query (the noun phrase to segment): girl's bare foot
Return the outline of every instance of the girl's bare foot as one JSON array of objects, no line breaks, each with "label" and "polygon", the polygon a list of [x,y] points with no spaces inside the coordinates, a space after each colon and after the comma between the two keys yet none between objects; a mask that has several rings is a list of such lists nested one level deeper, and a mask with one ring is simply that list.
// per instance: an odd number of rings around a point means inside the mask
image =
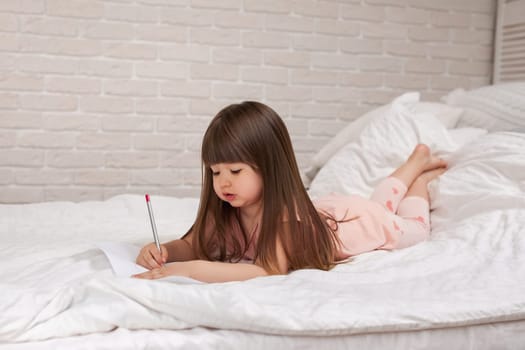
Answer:
[{"label": "girl's bare foot", "polygon": [[407,197],[412,196],[416,196],[421,197],[426,200],[430,203],[430,200],[428,190],[428,184],[433,180],[441,175],[447,170],[444,166],[440,168],[433,169],[424,172],[418,176],[408,189],[408,190],[405,196]]},{"label": "girl's bare foot", "polygon": [[431,155],[431,152],[428,146],[424,144],[418,144],[414,149],[412,153],[408,158],[406,162],[393,172],[390,176],[397,178],[409,188],[418,178],[423,173],[436,169],[445,169],[447,165],[445,161],[437,157]]},{"label": "girl's bare foot", "polygon": [[419,176],[417,180],[422,181],[423,181],[427,184],[444,173],[446,170],[445,166],[444,167],[438,168],[426,171]]},{"label": "girl's bare foot", "polygon": [[430,149],[427,145],[423,144],[418,144],[414,149],[412,153],[409,157],[408,161],[412,161],[419,165],[420,168],[423,172],[439,168],[446,168],[447,164],[446,161],[438,157],[432,155]]}]

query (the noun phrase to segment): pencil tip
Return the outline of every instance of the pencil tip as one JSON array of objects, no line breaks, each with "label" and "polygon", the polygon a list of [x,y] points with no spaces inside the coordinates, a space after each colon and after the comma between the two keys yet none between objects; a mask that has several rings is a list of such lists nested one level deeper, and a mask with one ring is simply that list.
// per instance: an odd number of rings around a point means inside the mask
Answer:
[{"label": "pencil tip", "polygon": [[148,201],[150,201],[149,194],[145,194],[146,201],[150,202]]}]

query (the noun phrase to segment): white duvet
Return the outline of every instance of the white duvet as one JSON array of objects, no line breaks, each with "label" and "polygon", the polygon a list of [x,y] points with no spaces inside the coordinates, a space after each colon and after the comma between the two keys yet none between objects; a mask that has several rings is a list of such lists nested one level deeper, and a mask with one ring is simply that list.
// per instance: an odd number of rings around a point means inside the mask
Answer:
[{"label": "white duvet", "polygon": [[[179,284],[164,280],[152,281],[114,277],[108,261],[95,244],[107,240],[141,244],[150,241],[150,230],[144,198],[138,195],[118,196],[103,202],[69,203],[65,202],[0,206],[0,344],[40,340],[119,330],[160,329],[174,330],[206,327],[278,335],[335,335],[442,328],[525,319],[525,134],[516,132],[482,133],[466,143],[429,116],[420,117],[396,112],[383,120],[372,122],[364,131],[361,138],[341,151],[333,158],[352,159],[350,165],[341,163],[340,172],[348,171],[348,181],[334,178],[338,163],[329,163],[312,185],[314,191],[337,189],[345,192],[354,185],[356,192],[364,194],[406,156],[417,142],[425,142],[450,162],[450,168],[433,187],[432,235],[429,241],[398,251],[376,251],[362,255],[327,272],[312,270],[297,271],[285,276],[264,277],[242,282],[215,284]],[[152,199],[160,237],[165,241],[183,234],[193,221],[198,200],[157,197]]]}]

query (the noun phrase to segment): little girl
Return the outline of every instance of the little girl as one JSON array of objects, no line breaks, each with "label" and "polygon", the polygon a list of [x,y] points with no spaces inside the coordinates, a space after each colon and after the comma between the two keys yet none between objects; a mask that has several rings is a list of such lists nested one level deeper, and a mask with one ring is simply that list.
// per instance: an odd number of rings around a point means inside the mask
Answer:
[{"label": "little girl", "polygon": [[326,270],[351,256],[377,249],[392,249],[410,246],[426,239],[430,232],[427,184],[446,170],[446,163],[430,154],[429,148],[424,144],[417,145],[405,163],[379,184],[370,200],[361,197],[334,194],[311,201],[303,185],[288,132],[282,119],[269,107],[256,101],[230,105],[220,111],[211,122],[204,136],[202,146],[203,180],[199,209],[194,224],[182,238],[162,244],[160,253],[154,243],[144,246],[136,259],[137,263],[151,270],[134,277],[153,279],[174,275],[184,276],[207,282],[242,280],[273,274],[285,274],[296,269],[311,268]]}]

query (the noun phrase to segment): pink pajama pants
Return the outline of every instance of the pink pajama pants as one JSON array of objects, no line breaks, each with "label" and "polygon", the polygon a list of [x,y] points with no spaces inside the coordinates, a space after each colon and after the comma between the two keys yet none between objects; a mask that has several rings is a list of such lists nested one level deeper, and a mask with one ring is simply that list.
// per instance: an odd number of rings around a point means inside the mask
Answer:
[{"label": "pink pajama pants", "polygon": [[406,185],[398,179],[394,177],[388,177],[380,183],[375,189],[370,199],[384,206],[389,213],[389,219],[386,225],[393,234],[398,235],[399,240],[396,248],[402,248],[410,246],[427,239],[430,233],[429,210],[430,212],[428,201],[421,197],[413,196],[405,197],[407,190]]}]

